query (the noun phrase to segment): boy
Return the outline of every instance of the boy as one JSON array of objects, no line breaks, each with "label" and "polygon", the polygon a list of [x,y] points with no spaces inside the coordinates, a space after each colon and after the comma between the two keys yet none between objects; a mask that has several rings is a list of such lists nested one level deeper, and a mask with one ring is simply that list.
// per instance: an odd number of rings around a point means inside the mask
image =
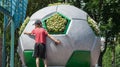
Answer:
[{"label": "boy", "polygon": [[47,36],[51,39],[57,44],[58,44],[62,43],[58,40],[50,36],[47,32],[48,31],[44,31],[46,30],[42,28],[42,24],[40,20],[36,20],[38,21],[35,21],[34,26],[35,24],[35,29],[33,29],[31,33],[25,32],[23,33],[29,35],[34,35],[35,37],[35,43],[34,52],[34,56],[36,59],[36,67],[39,67],[39,58],[43,59],[44,61],[44,66],[47,67],[47,62],[46,57],[45,53],[46,55],[46,38]]}]

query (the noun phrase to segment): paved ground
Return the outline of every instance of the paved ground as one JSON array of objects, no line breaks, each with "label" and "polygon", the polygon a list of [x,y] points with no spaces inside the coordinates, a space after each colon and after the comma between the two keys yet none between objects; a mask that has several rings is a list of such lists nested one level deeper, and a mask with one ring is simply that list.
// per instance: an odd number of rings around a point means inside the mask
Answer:
[{"label": "paved ground", "polygon": [[2,38],[0,38],[0,67],[3,65],[1,65],[2,61],[1,63],[2,59]]}]

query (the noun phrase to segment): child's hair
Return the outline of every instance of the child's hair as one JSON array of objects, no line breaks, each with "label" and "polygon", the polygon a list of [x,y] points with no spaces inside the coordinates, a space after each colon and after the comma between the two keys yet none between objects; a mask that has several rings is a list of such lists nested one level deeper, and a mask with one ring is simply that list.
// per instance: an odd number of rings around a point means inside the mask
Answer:
[{"label": "child's hair", "polygon": [[39,26],[42,27],[42,22],[40,20],[36,20],[34,24]]}]

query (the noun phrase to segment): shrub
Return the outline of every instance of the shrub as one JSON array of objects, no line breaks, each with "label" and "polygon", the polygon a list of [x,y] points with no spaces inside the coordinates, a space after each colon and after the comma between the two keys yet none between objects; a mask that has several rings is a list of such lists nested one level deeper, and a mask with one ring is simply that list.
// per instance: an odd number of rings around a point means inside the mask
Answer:
[{"label": "shrub", "polygon": [[57,13],[55,14],[49,18],[45,21],[46,27],[48,32],[53,33],[63,33],[65,29],[68,22],[67,23],[67,19],[63,18],[60,14]]},{"label": "shrub", "polygon": [[99,35],[100,33],[100,31],[97,24],[92,18],[88,16],[88,20],[87,18],[88,22],[88,23],[96,35]]},{"label": "shrub", "polygon": [[20,28],[19,33],[18,31],[19,35],[21,35],[23,31],[30,19],[28,16],[24,21]]}]

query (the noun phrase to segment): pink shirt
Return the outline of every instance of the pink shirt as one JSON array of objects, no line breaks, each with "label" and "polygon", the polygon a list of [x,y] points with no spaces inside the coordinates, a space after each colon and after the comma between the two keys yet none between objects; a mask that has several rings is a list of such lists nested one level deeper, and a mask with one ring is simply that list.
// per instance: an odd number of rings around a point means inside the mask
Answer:
[{"label": "pink shirt", "polygon": [[35,35],[35,39],[36,43],[41,43],[46,44],[46,38],[47,34],[48,34],[46,30],[42,28],[37,28],[33,29],[31,33],[34,35]]}]

